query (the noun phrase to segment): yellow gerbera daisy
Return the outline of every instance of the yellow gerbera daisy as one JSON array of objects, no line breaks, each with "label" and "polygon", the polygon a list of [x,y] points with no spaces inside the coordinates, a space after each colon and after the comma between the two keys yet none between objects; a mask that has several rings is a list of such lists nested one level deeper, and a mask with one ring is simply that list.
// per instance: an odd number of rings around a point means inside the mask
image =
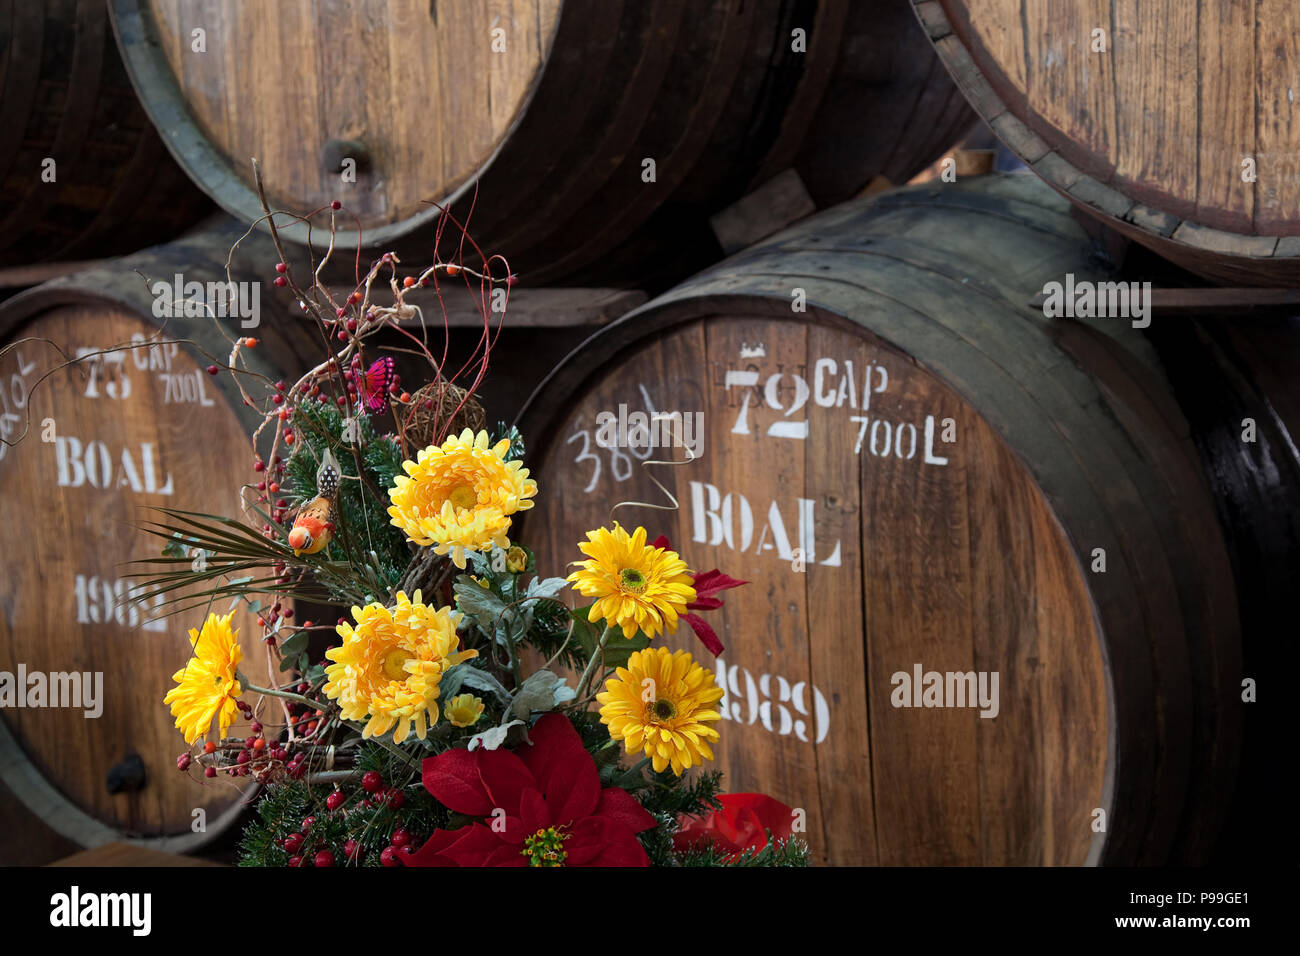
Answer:
[{"label": "yellow gerbera daisy", "polygon": [[723,697],[723,689],[714,686],[714,674],[694,662],[690,653],[660,647],[633,652],[626,666],[616,669],[616,677],[606,682],[607,691],[597,695],[602,722],[608,725],[611,737],[622,741],[629,755],[643,750],[657,772],[669,767],[679,776],[688,768],[714,758],[708,742],[718,740],[719,734],[710,724],[721,719],[721,714],[712,706]]},{"label": "yellow gerbera daisy", "polygon": [[510,546],[507,533],[511,525],[510,515],[532,508],[537,486],[519,461],[504,461],[511,442],[505,438],[490,448],[488,432],[466,429],[458,436],[449,438],[440,446],[431,446],[419,452],[416,460],[402,463],[407,475],[395,476],[395,487],[389,489],[391,523],[405,532],[409,540],[421,546],[435,546],[436,554],[450,554],[458,568],[465,569],[465,551],[485,551],[495,545],[504,549]]},{"label": "yellow gerbera daisy", "polygon": [[399,743],[406,739],[413,725],[418,738],[424,739],[429,725],[438,721],[440,681],[445,670],[478,654],[473,650],[458,651],[459,641],[456,629],[460,614],[446,607],[436,609],[422,603],[419,589],[411,600],[402,592],[398,592],[396,605],[390,609],[376,602],[351,611],[357,626],[344,623],[336,628],[344,644],[326,651],[326,657],[335,662],[325,669],[328,680],[323,689],[329,698],[338,700],[344,719],[355,720],[370,717],[363,730],[364,738],[383,734],[397,726],[392,738]]},{"label": "yellow gerbera daisy", "polygon": [[232,612],[223,618],[211,612],[200,631],[191,628],[189,632],[193,655],[186,665],[172,676],[177,685],[166,694],[163,704],[170,704],[177,728],[183,732],[187,744],[191,744],[209,732],[213,718],[217,717],[219,734],[223,738],[237,717],[237,700],[243,692],[238,676],[237,668],[242,658],[242,649],[238,642],[238,631],[231,628]]},{"label": "yellow gerbera daisy", "polygon": [[582,595],[599,597],[589,614],[590,621],[603,619],[611,626],[621,627],[626,638],[631,639],[639,629],[652,639],[661,629],[670,634],[676,631],[679,616],[696,597],[691,574],[685,563],[675,551],[646,545],[646,530],[640,527],[631,535],[616,522],[613,529],[600,528],[587,533],[588,542],[578,544],[589,560],[576,563],[581,567],[567,578]]}]

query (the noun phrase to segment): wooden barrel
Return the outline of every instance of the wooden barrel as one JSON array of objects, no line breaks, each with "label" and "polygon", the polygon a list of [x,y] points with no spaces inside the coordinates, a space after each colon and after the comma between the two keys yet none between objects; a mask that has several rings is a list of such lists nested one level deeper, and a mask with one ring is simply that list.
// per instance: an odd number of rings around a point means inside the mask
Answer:
[{"label": "wooden barrel", "polygon": [[[195,0],[111,0],[120,45],[141,97],[178,160],[210,196],[240,219],[260,217],[249,157],[260,158],[271,204],[303,214],[338,200],[348,206],[336,242],[355,247],[358,221],[368,248],[407,250],[420,261],[432,256],[438,204],[451,206],[486,252],[503,254],[529,283],[578,275],[586,267],[605,277],[620,264],[642,283],[648,255],[717,257],[706,216],[789,167],[799,172],[810,195],[822,205],[849,197],[878,175],[903,183],[957,138],[973,117],[939,64],[904,0],[863,5],[843,0],[706,0],[499,0],[470,4],[396,0],[321,4],[286,0],[270,11],[251,0],[214,6]],[[649,231],[618,255],[612,253],[642,225]]]},{"label": "wooden barrel", "polygon": [[1113,3],[1109,0],[1052,0],[1027,7],[1018,0],[911,0],[943,60],[975,109],[1039,176],[1084,209],[1185,268],[1228,284],[1300,286],[1300,123],[1295,122],[1295,76],[1300,63],[1300,10],[1288,0],[1216,1],[1193,6],[1176,0]]},{"label": "wooden barrel", "polygon": [[6,132],[0,147],[0,263],[10,266],[52,259],[83,259],[126,253],[172,237],[212,212],[210,204],[172,160],[135,96],[115,45],[104,4],[83,0],[49,0],[43,3],[0,0],[0,128]]},{"label": "wooden barrel", "polygon": [[[650,476],[670,489],[680,509],[618,508],[613,519],[665,533],[696,570],[716,567],[751,582],[711,616],[727,650],[715,664],[727,692],[717,761],[732,791],[763,791],[807,812],[810,842],[823,862],[866,864],[1037,864],[1150,863],[1201,859],[1217,833],[1236,758],[1239,629],[1229,561],[1196,453],[1152,351],[1124,320],[1050,320],[1027,304],[1048,281],[1096,279],[1098,266],[1068,204],[1030,176],[988,176],[955,184],[910,188],[828,211],[686,282],[594,335],[538,388],[521,418],[541,492],[522,530],[547,567],[579,558],[575,545],[621,501],[669,504]],[[695,431],[659,431],[660,446],[601,447],[598,416],[680,412]],[[676,467],[641,464],[644,459],[686,459],[665,435],[701,439],[700,460]],[[708,656],[684,627],[668,643]]]},{"label": "wooden barrel", "polygon": [[[0,430],[11,446],[0,446],[0,500],[5,501],[5,546],[0,563],[0,669],[10,674],[102,673],[101,714],[92,718],[75,706],[0,710],[0,782],[57,833],[85,847],[126,837],[176,852],[201,846],[230,825],[242,808],[233,780],[178,773],[174,758],[187,747],[162,700],[188,655],[188,630],[206,618],[200,609],[165,618],[153,601],[132,598],[128,561],[158,556],[162,542],[138,530],[156,505],[237,516],[240,484],[253,479],[251,429],[255,417],[228,379],[205,374],[207,364],[226,361],[231,347],[208,318],[156,317],[153,283],[223,281],[227,250],[246,227],[229,223],[27,291],[0,305]],[[232,335],[257,335],[261,346],[247,354],[251,370],[274,381],[300,361],[286,330],[285,308],[266,281],[258,329],[242,330],[243,319],[223,319]],[[277,260],[268,240],[256,235],[232,264],[236,281],[246,281]],[[237,615],[248,675],[265,675],[265,652],[253,614]],[[121,345],[135,347],[106,355],[102,364],[57,369],[64,357]],[[107,784],[112,772],[143,768],[143,786],[114,793]],[[205,811],[206,829],[196,832],[194,812]]]}]

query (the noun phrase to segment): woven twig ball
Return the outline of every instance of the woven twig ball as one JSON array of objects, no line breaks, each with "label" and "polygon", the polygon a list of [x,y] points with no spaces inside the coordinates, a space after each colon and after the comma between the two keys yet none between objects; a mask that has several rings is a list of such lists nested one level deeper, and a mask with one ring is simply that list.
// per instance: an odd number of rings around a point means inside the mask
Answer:
[{"label": "woven twig ball", "polygon": [[[412,397],[413,408],[406,431],[407,438],[413,447],[422,448],[432,445],[440,433],[445,437],[458,434],[468,427],[476,433],[486,427],[486,415],[482,406],[462,388],[453,384],[440,381],[424,385]],[[444,427],[450,418],[450,427]]]}]

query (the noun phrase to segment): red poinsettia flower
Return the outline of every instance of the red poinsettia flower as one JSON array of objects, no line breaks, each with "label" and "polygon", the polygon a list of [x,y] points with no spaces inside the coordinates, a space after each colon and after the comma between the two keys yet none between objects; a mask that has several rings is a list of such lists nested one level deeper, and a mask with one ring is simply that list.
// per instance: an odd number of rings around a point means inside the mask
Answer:
[{"label": "red poinsettia flower", "polygon": [[709,812],[700,817],[684,816],[678,819],[682,827],[674,836],[674,850],[681,851],[712,845],[730,860],[738,858],[745,850],[758,851],[768,844],[767,830],[777,842],[787,839],[792,835],[793,812],[790,807],[764,794],[748,793],[733,793],[719,796],[723,809]]},{"label": "red poinsettia flower", "polygon": [[[688,610],[714,610],[723,607],[723,600],[715,596],[721,591],[743,585],[749,582],[731,578],[717,569],[694,575],[693,585],[696,591],[696,600],[686,605]],[[680,615],[681,619],[688,623],[701,641],[715,657],[720,656],[725,649],[712,628],[698,614],[689,613]],[[670,541],[665,535],[659,535],[653,543],[653,547],[671,549]]]},{"label": "red poinsettia flower", "polygon": [[454,830],[437,830],[421,849],[404,859],[407,866],[648,866],[648,858],[635,833],[654,827],[657,821],[629,794],[620,788],[602,788],[594,761],[584,747],[578,733],[566,717],[553,713],[544,715],[529,732],[533,744],[512,750],[451,750],[423,761],[423,781],[427,790],[449,810],[486,820]]}]

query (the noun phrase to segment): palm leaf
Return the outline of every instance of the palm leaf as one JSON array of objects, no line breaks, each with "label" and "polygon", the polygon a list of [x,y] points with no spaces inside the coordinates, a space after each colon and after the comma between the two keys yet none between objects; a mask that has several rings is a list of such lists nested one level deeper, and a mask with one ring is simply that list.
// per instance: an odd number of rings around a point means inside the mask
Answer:
[{"label": "palm leaf", "polygon": [[[193,556],[169,554],[126,562],[135,598],[156,601],[168,617],[220,599],[250,599],[251,595],[272,592],[283,597],[321,601],[321,588],[327,588],[354,603],[364,603],[369,586],[357,580],[352,564],[305,555],[295,556],[290,548],[236,520],[219,515],[168,508],[157,508],[160,519],[144,523],[141,530],[155,537],[205,552],[203,567],[195,568]],[[280,581],[281,574],[266,576],[270,567],[279,564],[302,571],[292,583]],[[251,506],[264,520],[283,531],[283,527],[259,508]],[[307,574],[323,580],[321,585],[307,579]],[[247,577],[223,580],[242,573]]]}]

